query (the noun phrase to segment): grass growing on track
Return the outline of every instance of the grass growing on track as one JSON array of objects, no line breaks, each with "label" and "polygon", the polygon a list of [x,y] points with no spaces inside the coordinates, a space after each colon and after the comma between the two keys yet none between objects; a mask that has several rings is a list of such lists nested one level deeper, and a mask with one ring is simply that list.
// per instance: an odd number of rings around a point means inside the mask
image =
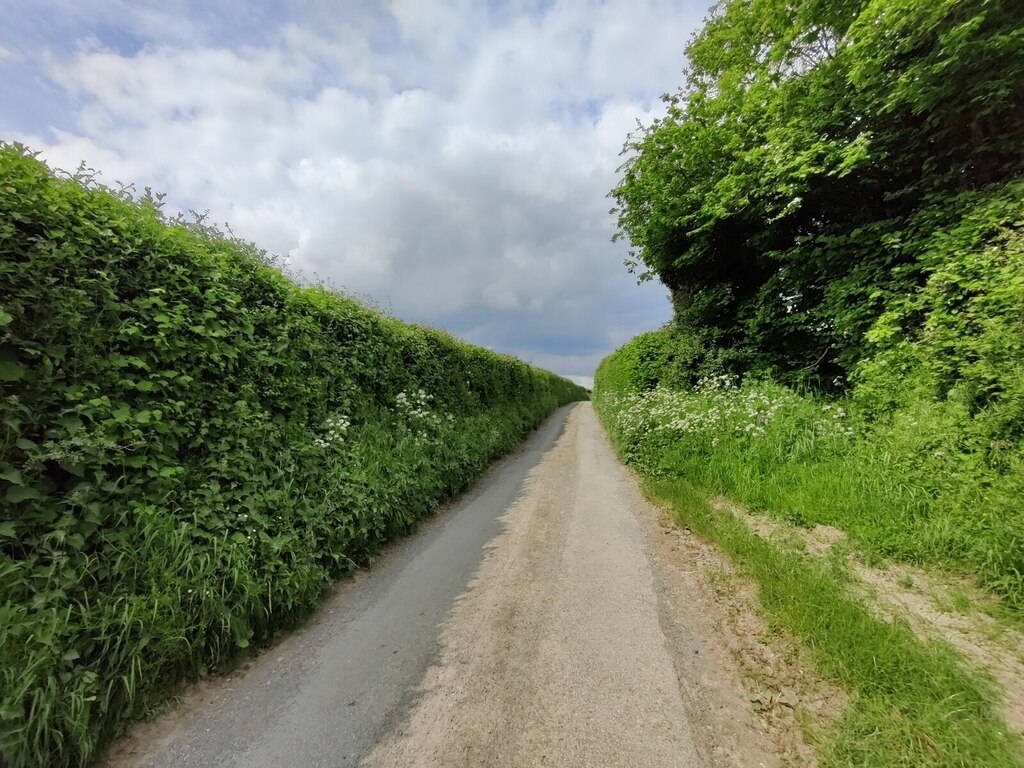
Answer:
[{"label": "grass growing on track", "polygon": [[919,641],[906,623],[882,621],[848,593],[846,576],[836,561],[816,560],[783,550],[752,532],[742,521],[709,505],[706,493],[679,478],[648,480],[645,489],[650,496],[670,502],[678,521],[720,546],[759,587],[759,596],[765,612],[809,648],[818,671],[840,683],[852,696],[840,722],[819,744],[819,756],[824,766],[957,766],[1020,767],[1024,760],[996,708],[996,691],[988,681],[965,670],[955,652],[944,643]]}]

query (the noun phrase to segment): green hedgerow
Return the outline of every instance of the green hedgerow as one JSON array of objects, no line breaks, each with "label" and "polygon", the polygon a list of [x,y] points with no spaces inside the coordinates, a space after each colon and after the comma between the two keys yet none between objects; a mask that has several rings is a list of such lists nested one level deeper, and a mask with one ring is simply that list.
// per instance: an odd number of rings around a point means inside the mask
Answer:
[{"label": "green hedgerow", "polygon": [[582,388],[512,358],[468,345],[442,332],[401,323],[320,287],[300,287],[274,268],[260,250],[198,224],[165,219],[151,195],[136,201],[80,179],[59,178],[21,146],[1,145],[0,150],[0,597],[0,754],[15,767],[85,765],[129,721],[142,715],[176,684],[227,663],[248,645],[264,643],[311,612],[332,580],[362,562],[472,480],[495,457],[509,450],[558,405],[586,396]]}]

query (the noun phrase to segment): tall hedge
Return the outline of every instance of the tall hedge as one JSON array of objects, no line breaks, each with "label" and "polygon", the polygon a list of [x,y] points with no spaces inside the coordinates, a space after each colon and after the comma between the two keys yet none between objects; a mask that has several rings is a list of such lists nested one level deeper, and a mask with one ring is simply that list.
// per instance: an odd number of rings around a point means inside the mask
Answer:
[{"label": "tall hedge", "polygon": [[0,145],[0,754],[14,766],[69,766],[89,763],[103,744],[180,682],[227,663],[246,645],[265,642],[309,613],[331,581],[360,563],[472,480],[490,460],[514,446],[556,407],[586,395],[567,380],[428,328],[406,325],[323,288],[299,286],[270,265],[257,249],[198,226],[166,219],[148,195],[141,201],[53,173],[22,146]]}]

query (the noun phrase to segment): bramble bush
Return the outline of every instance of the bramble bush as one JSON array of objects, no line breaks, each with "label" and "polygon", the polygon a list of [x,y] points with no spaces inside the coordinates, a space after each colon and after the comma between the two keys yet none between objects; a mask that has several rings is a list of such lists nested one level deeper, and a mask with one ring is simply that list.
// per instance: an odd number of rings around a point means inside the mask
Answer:
[{"label": "bramble bush", "polygon": [[199,223],[167,219],[149,192],[138,201],[81,178],[59,178],[22,146],[0,144],[0,628],[0,752],[14,767],[85,765],[130,721],[144,715],[181,682],[223,667],[248,646],[263,644],[310,613],[334,579],[371,559],[384,542],[403,533],[474,479],[491,460],[514,447],[557,406],[586,396],[581,387],[512,358],[474,347],[436,330],[404,324],[321,287],[300,287],[271,265],[264,253]]}]

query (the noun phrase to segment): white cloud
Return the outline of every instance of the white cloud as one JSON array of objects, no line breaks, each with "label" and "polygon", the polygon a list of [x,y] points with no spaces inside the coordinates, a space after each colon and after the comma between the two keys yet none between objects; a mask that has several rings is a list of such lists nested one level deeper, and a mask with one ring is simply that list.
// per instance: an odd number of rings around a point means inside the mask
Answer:
[{"label": "white cloud", "polygon": [[511,352],[568,374],[588,376],[600,358],[631,335],[666,320],[670,310],[657,286],[636,287],[622,265],[624,247],[609,242],[613,229],[606,193],[615,183],[621,145],[637,119],[648,120],[660,110],[659,95],[681,81],[682,48],[706,7],[665,1],[556,2],[541,10],[509,4],[489,11],[483,3],[395,0],[374,14],[356,2],[350,15],[329,14],[318,0],[304,0],[305,12],[268,22],[264,8],[259,36],[218,44],[214,21],[190,18],[162,33],[156,4],[123,5],[135,46],[102,39],[83,27],[91,43],[40,45],[38,72],[66,94],[66,119],[52,126],[0,126],[0,131],[29,143],[57,167],[74,168],[82,158],[111,178],[166,191],[171,205],[210,210],[213,221],[229,221],[235,232],[289,258],[292,269],[368,296],[405,318],[450,328],[474,342]]}]

